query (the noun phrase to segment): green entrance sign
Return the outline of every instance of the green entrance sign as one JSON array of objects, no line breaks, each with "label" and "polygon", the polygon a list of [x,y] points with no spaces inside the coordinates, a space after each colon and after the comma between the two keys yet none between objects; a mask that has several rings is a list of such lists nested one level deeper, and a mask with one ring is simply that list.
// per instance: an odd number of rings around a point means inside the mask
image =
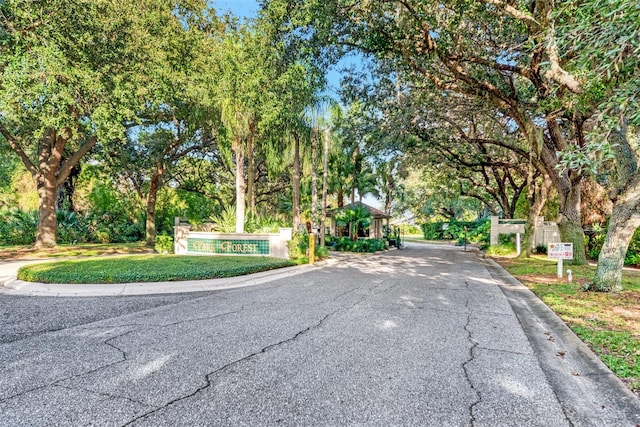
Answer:
[{"label": "green entrance sign", "polygon": [[228,239],[211,239],[187,237],[187,251],[192,253],[213,254],[236,255],[270,255],[269,240],[250,240]]}]

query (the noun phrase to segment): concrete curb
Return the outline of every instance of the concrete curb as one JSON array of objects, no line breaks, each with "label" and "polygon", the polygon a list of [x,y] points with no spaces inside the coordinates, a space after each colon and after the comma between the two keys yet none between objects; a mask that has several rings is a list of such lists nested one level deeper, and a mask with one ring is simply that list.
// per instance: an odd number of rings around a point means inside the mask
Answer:
[{"label": "concrete curb", "polygon": [[186,281],[147,282],[135,283],[107,284],[50,284],[24,281],[16,279],[15,277],[5,278],[4,289],[0,289],[0,293],[15,295],[42,296],[79,297],[144,295],[199,292],[232,289],[259,285],[283,278],[293,276],[332,264],[338,261],[324,260],[318,262],[312,266],[308,264],[265,271],[248,275],[227,278]]},{"label": "concrete curb", "polygon": [[640,426],[640,399],[619,380],[615,375],[565,323],[531,291],[512,276],[492,259],[484,259],[488,269],[505,294],[530,342],[542,368],[559,400],[568,419],[574,426]]}]

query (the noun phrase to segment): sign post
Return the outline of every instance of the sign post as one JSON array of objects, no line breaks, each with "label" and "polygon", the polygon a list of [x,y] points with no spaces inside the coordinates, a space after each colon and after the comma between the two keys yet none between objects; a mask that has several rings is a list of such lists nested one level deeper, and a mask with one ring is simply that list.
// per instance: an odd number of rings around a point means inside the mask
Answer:
[{"label": "sign post", "polygon": [[548,248],[548,258],[557,259],[557,277],[562,279],[563,261],[565,259],[573,259],[573,243],[549,243]]}]

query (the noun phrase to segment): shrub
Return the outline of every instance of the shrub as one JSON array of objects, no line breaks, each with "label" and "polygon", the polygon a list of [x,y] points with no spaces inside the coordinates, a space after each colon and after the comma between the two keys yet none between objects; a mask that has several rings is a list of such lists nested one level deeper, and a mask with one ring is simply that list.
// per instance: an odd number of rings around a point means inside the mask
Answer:
[{"label": "shrub", "polygon": [[174,251],[173,239],[171,236],[163,235],[157,235],[155,243],[155,250],[159,253],[167,254],[168,253],[173,253]]},{"label": "shrub", "polygon": [[[427,240],[456,240],[457,244],[464,244],[465,233],[468,242],[477,243],[483,248],[489,246],[490,234],[490,219],[484,219],[473,222],[460,222],[454,220],[450,222],[437,222],[422,224],[423,237]],[[449,224],[446,230],[442,229],[444,224]]]},{"label": "shrub", "polygon": [[38,221],[38,211],[24,211],[14,208],[0,210],[0,245],[25,245],[32,244],[35,240]]},{"label": "shrub", "polygon": [[306,252],[309,246],[309,241],[308,234],[297,232],[293,232],[292,240],[288,242],[290,259],[295,260],[303,258],[307,256]]},{"label": "shrub", "polygon": [[496,255],[500,256],[513,254],[516,253],[516,246],[514,242],[504,243],[505,244],[495,245],[489,246],[485,252],[489,255]]},{"label": "shrub", "polygon": [[315,255],[316,259],[324,259],[328,257],[329,253],[328,248],[324,246],[317,245],[315,249]]},{"label": "shrub", "polygon": [[340,237],[335,240],[335,249],[339,251],[358,252],[368,252],[370,253],[380,251],[386,249],[386,244],[385,240],[381,239],[360,239],[357,241],[353,241],[347,237]]},{"label": "shrub", "polygon": [[533,252],[536,254],[541,254],[543,255],[548,253],[548,249],[546,245],[540,244],[535,247]]}]

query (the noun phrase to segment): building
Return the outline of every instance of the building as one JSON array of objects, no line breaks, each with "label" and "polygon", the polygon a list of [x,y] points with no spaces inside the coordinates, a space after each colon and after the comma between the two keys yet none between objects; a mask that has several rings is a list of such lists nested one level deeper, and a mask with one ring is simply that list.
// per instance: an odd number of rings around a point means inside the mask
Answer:
[{"label": "building", "polygon": [[341,210],[350,209],[356,209],[363,208],[369,211],[372,217],[369,225],[365,227],[361,226],[357,230],[359,238],[372,238],[383,239],[383,227],[389,219],[391,217],[378,209],[361,202],[356,202],[340,208],[334,209],[328,212],[327,215],[331,220],[330,230],[329,234],[336,237],[347,236],[352,237],[350,234],[351,227],[347,225],[343,226],[337,225],[335,217],[335,214]]}]

